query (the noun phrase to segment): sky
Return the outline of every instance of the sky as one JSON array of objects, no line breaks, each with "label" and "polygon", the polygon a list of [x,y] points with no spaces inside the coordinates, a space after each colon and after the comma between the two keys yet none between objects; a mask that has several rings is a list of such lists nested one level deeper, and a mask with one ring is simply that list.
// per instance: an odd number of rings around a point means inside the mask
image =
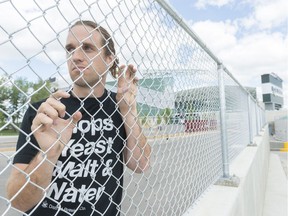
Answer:
[{"label": "sky", "polygon": [[[72,23],[77,19],[93,19],[109,30],[116,41],[120,56],[120,61],[125,62],[133,61],[141,64],[142,68],[180,68],[184,63],[190,67],[195,66],[194,59],[185,54],[185,50],[192,56],[198,55],[192,40],[186,37],[182,41],[177,37],[181,33],[175,25],[164,20],[155,0],[121,0],[87,0],[83,1],[73,0],[12,0],[0,2],[0,75],[15,77],[19,75],[26,75],[29,80],[46,79],[50,77],[57,76],[64,86],[71,84],[66,66],[67,61],[63,47],[66,39],[68,22]],[[243,86],[254,87],[261,90],[261,75],[273,72],[283,79],[284,105],[287,109],[288,87],[288,38],[287,34],[288,0],[166,0],[214,54]]]},{"label": "sky", "polygon": [[261,75],[273,72],[279,76],[283,81],[284,107],[287,108],[288,99],[288,37],[287,33],[288,25],[288,0],[190,0],[166,0],[170,4],[207,46],[223,63],[226,67],[243,86],[257,87],[257,91],[261,90]]}]

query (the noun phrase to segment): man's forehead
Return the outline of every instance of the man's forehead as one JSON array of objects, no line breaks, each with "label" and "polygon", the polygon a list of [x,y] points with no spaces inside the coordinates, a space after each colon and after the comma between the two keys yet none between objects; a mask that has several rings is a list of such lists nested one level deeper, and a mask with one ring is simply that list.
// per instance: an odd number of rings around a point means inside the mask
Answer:
[{"label": "man's forehead", "polygon": [[79,42],[89,42],[89,41],[94,43],[98,41],[101,37],[100,33],[95,29],[92,29],[94,28],[88,26],[78,25],[79,26],[74,26],[74,27],[70,29],[67,37],[67,41],[73,41],[75,40]]}]

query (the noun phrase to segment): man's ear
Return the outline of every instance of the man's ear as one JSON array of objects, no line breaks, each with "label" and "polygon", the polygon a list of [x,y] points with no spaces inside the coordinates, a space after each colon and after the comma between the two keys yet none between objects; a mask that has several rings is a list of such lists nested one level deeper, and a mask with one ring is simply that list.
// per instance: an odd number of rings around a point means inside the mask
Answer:
[{"label": "man's ear", "polygon": [[105,60],[107,65],[109,65],[110,68],[113,64],[114,59],[115,61],[114,55],[108,55],[110,56],[106,56]]}]

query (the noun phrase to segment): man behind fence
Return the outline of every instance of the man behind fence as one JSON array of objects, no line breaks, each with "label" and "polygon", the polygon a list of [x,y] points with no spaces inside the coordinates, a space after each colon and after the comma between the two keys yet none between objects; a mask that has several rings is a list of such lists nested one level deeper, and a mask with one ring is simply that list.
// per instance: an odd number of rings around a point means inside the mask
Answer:
[{"label": "man behind fence", "polygon": [[[73,89],[67,92],[58,91],[46,100],[29,107],[24,117],[17,145],[17,153],[13,161],[14,166],[7,184],[7,194],[14,207],[31,215],[119,215],[123,184],[123,164],[138,173],[145,171],[149,166],[149,160],[151,149],[137,121],[136,98],[137,85],[136,70],[133,65],[117,67],[118,61],[115,55],[114,44],[108,32],[102,27],[91,21],[77,21],[69,30],[66,46],[69,72],[73,83]],[[118,86],[117,93],[112,93],[105,89],[106,76],[109,70],[114,76],[118,73]]]}]

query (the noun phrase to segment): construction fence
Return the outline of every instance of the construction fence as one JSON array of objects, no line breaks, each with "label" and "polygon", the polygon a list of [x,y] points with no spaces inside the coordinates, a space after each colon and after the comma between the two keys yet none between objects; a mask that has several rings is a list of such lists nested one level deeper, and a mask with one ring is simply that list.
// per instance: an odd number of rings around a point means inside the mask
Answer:
[{"label": "construction fence", "polygon": [[[90,20],[104,27],[111,35],[115,44],[115,53],[120,63],[116,66],[132,64],[137,67],[136,75],[139,79],[137,97],[137,119],[151,147],[150,168],[140,174],[126,167],[126,163],[119,158],[124,168],[118,183],[122,191],[122,198],[116,209],[122,215],[183,215],[187,209],[196,204],[203,193],[221,177],[228,178],[233,174],[229,172],[229,163],[246,147],[253,144],[253,137],[257,135],[265,123],[264,112],[250,92],[245,89],[209,49],[204,44],[172,8],[163,0],[87,0],[83,1],[69,0],[0,0],[0,129],[1,137],[11,133],[17,136],[21,133],[27,141],[21,148],[10,152],[0,150],[0,215],[33,215],[34,210],[23,212],[12,205],[13,200],[17,198],[23,188],[10,198],[6,194],[6,182],[14,166],[13,161],[22,148],[35,146],[32,130],[30,134],[22,128],[24,114],[28,107],[37,110],[34,102],[48,98],[56,89],[73,90],[74,83],[70,78],[67,63],[72,60],[65,47],[68,31],[76,21]],[[60,168],[58,163],[54,165],[58,174],[47,188],[40,188],[45,196],[36,205],[48,210],[55,211],[55,215],[80,215],[88,205],[90,209],[88,215],[106,215],[106,209],[100,211],[97,207],[97,202],[105,195],[109,196],[110,192],[98,191],[107,184],[98,182],[99,188],[93,188],[93,184],[85,186],[85,190],[77,187],[76,164],[70,168],[64,162]],[[76,158],[86,176],[101,175],[99,169],[92,169],[93,163],[89,160]],[[117,80],[108,73],[105,87],[108,91],[117,92]],[[66,146],[66,152],[72,152],[70,158],[80,154],[80,148],[72,147],[85,141],[82,139]],[[88,130],[88,125],[97,129],[95,117],[92,113],[90,123],[83,122],[77,125],[79,131]],[[107,148],[97,166],[106,168],[110,159]],[[55,182],[58,178],[67,179],[67,188],[55,188]],[[73,200],[73,193],[80,194],[73,208],[65,208],[65,202]],[[88,98],[79,98],[79,107],[74,109],[85,111],[84,103]],[[111,173],[107,175],[108,180],[115,177],[113,167],[108,165]],[[20,171],[27,179],[26,185],[31,181],[30,174]],[[100,139],[97,131],[94,144]],[[100,53],[106,48],[98,47]],[[38,149],[44,156],[47,152]],[[110,202],[116,205],[111,197]],[[53,203],[47,204],[47,199]],[[102,121],[103,129],[106,124]]]}]

